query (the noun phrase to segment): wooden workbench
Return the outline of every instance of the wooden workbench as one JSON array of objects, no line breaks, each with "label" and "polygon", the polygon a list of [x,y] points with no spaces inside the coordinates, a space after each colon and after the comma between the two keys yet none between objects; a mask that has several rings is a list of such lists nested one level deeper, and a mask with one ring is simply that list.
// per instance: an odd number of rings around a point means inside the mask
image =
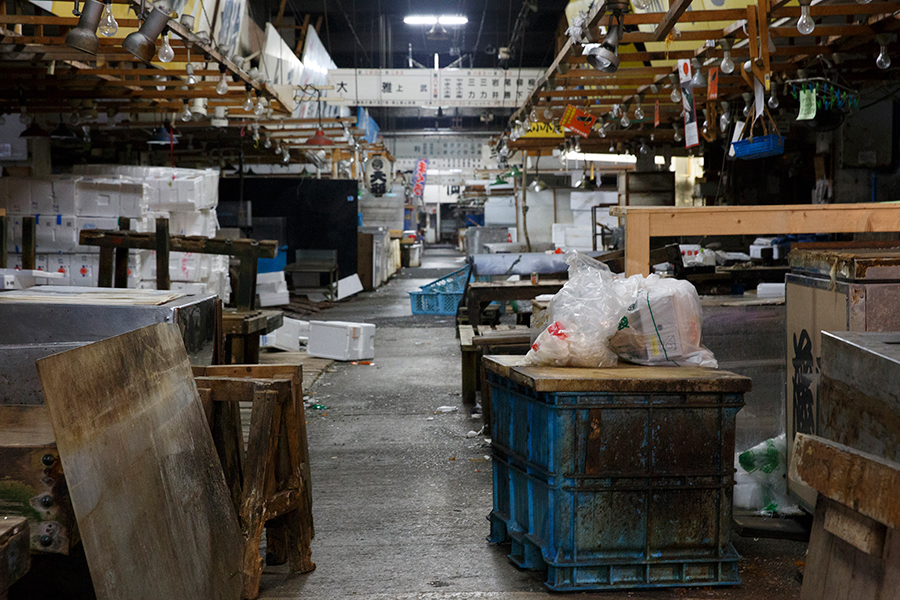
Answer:
[{"label": "wooden workbench", "polygon": [[522,300],[530,300],[540,295],[547,294],[555,294],[565,284],[565,280],[553,279],[551,280],[539,280],[537,284],[532,284],[530,280],[490,282],[482,282],[474,281],[469,283],[466,300],[466,305],[470,324],[481,324],[481,314],[483,307],[493,301]]},{"label": "wooden workbench", "polygon": [[523,326],[511,326],[499,325],[495,327],[483,326],[461,325],[459,329],[460,337],[463,406],[474,407],[476,403],[476,391],[482,390],[482,412],[485,425],[489,426],[491,413],[490,398],[485,385],[481,357],[486,354],[525,355],[530,347],[530,328]]},{"label": "wooden workbench", "polygon": [[661,236],[749,235],[874,232],[900,232],[900,204],[859,203],[855,204],[691,207],[610,207],[610,215],[626,218],[626,275],[649,274],[649,238]]}]

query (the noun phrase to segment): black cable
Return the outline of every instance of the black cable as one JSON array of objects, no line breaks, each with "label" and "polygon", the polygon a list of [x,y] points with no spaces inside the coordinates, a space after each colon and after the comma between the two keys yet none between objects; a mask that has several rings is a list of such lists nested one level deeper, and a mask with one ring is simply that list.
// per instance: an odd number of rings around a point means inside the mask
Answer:
[{"label": "black cable", "polygon": [[369,67],[372,68],[372,62],[366,50],[357,34],[349,15],[343,7],[341,0],[335,0],[337,4],[344,16],[355,40],[360,50],[362,50],[363,55]]}]

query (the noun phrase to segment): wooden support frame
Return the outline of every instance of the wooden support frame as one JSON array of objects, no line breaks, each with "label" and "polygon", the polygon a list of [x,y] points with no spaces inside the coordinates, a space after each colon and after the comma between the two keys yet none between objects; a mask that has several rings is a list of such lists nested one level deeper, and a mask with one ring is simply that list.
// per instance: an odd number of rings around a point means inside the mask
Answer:
[{"label": "wooden support frame", "polygon": [[[311,559],[310,543],[314,535],[308,449],[302,393],[302,371],[298,365],[231,365],[226,366],[194,367],[195,380],[209,421],[216,447],[239,519],[244,540],[244,577],[243,598],[252,599],[258,597],[263,565],[259,552],[263,530],[267,536],[266,564],[289,564],[290,571],[304,573],[314,571],[315,565]],[[245,454],[238,405],[240,401],[252,402],[249,438]]]},{"label": "wooden support frame", "polygon": [[626,275],[641,273],[645,275],[649,274],[649,238],[663,236],[739,235],[877,232],[900,232],[900,204],[859,203],[858,204],[687,207],[610,207],[610,215],[626,218]]},{"label": "wooden support frame", "polygon": [[654,32],[654,37],[657,42],[665,39],[675,26],[679,19],[691,4],[692,0],[672,0],[669,9],[662,19]]}]

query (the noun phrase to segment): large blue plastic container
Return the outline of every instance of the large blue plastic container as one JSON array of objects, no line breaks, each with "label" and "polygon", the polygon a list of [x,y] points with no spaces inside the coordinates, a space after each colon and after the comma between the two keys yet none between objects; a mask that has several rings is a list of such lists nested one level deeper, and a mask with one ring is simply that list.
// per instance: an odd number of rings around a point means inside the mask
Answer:
[{"label": "large blue plastic container", "polygon": [[492,542],[511,544],[510,559],[521,568],[548,570],[547,588],[559,591],[662,587],[732,585],[741,583],[737,573],[738,556],[731,543],[731,523],[735,418],[751,380],[730,373],[697,368],[623,367],[612,369],[553,369],[511,366],[516,357],[484,357],[493,408],[493,441],[494,508],[489,517]]}]

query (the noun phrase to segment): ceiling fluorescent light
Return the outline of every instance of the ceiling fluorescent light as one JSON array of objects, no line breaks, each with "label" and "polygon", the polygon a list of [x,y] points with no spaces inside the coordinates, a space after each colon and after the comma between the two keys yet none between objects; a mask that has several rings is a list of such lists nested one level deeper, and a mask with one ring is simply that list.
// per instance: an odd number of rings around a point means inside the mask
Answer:
[{"label": "ceiling fluorescent light", "polygon": [[459,15],[443,15],[439,17],[438,21],[441,25],[448,26],[459,26],[464,25],[468,23],[467,17]]},{"label": "ceiling fluorescent light", "polygon": [[438,18],[434,16],[424,15],[409,15],[404,18],[404,23],[410,25],[427,25],[431,26],[438,23]]}]

